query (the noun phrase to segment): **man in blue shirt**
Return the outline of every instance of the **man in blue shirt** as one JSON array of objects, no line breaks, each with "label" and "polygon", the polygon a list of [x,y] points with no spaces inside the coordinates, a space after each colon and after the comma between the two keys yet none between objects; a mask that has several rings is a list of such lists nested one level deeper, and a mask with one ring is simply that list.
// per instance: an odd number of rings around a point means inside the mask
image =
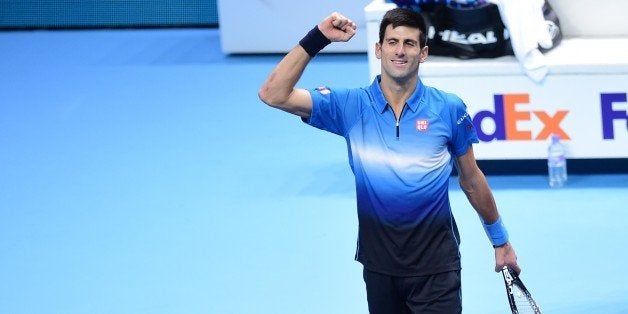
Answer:
[{"label": "man in blue shirt", "polygon": [[356,24],[339,13],[333,13],[310,31],[278,64],[259,91],[259,98],[269,105],[299,116],[308,124],[344,137],[348,144],[350,165],[355,177],[359,225],[358,246],[355,259],[363,264],[369,311],[373,313],[461,313],[459,234],[451,210],[448,195],[448,180],[455,163],[458,171],[460,185],[478,214],[495,249],[496,272],[507,264],[519,273],[516,257],[498,213],[491,191],[474,157],[472,143],[478,142],[475,130],[462,100],[456,96],[424,85],[418,76],[419,65],[427,60],[428,53],[424,22],[416,11],[404,9],[394,9],[386,13],[380,25],[380,37],[374,51],[381,62],[381,73],[368,88],[320,88],[309,90],[294,88],[310,60],[330,42],[345,42],[352,38],[356,30]]}]

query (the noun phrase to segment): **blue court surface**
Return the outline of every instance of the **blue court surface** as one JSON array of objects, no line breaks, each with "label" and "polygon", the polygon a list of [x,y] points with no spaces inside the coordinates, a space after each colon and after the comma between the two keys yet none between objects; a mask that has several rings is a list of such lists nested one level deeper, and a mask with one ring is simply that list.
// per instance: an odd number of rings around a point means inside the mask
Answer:
[{"label": "blue court surface", "polygon": [[[361,265],[353,260],[357,230],[353,183],[342,138],[303,125],[299,119],[261,104],[256,91],[281,56],[228,56],[221,54],[219,32],[215,29],[0,32],[0,313],[15,314],[262,313],[339,314],[368,313]],[[628,174],[572,175],[565,189],[548,189],[545,176],[487,176],[523,269],[522,278],[546,313],[628,313],[627,261]],[[501,274],[495,273],[493,251],[471,206],[452,177],[451,200],[462,237],[464,313],[509,313]],[[319,56],[310,64],[299,86],[362,86],[368,84],[367,54]]]}]

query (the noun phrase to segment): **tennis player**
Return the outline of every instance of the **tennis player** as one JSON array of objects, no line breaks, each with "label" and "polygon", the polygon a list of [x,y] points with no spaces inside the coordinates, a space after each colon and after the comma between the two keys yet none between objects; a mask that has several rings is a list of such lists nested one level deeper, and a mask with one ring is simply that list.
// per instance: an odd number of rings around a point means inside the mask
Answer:
[{"label": "tennis player", "polygon": [[259,90],[259,97],[266,104],[301,117],[304,122],[315,127],[345,137],[349,153],[349,163],[355,177],[359,226],[356,260],[363,264],[369,311],[374,314],[419,313],[461,313],[460,237],[451,209],[448,194],[448,180],[455,164],[459,174],[459,182],[471,205],[477,212],[495,251],[495,271],[501,271],[503,265],[510,265],[518,274],[517,258],[499,214],[486,178],[477,165],[472,144],[478,142],[477,134],[462,100],[457,96],[423,84],[418,75],[419,66],[428,58],[424,20],[414,10],[394,9],[385,14],[380,25],[379,41],[374,48],[381,65],[381,73],[369,86],[361,88],[335,88],[323,86],[308,90],[295,87],[310,60],[330,42],[348,42],[356,32],[356,23],[341,14],[334,13],[324,19],[315,27],[280,61]]}]

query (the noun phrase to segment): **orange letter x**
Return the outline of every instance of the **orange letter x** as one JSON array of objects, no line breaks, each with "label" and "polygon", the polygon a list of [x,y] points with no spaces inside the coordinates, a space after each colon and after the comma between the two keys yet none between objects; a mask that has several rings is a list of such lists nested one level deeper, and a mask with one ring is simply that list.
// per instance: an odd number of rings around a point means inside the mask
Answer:
[{"label": "orange letter x", "polygon": [[557,135],[562,139],[571,139],[561,128],[559,124],[565,118],[569,111],[557,111],[553,117],[549,115],[543,111],[534,111],[534,113],[541,121],[544,125],[543,129],[536,138],[536,140],[544,140],[550,137],[551,134],[553,133]]}]

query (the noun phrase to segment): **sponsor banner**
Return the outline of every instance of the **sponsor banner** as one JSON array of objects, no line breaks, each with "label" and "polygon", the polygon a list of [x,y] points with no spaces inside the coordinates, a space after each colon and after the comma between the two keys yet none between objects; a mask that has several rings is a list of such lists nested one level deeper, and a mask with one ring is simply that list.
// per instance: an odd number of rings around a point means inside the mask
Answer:
[{"label": "sponsor banner", "polygon": [[542,159],[546,157],[551,134],[558,134],[567,148],[569,158],[628,158],[628,74],[584,75],[550,75],[540,84],[536,84],[524,75],[516,76],[468,76],[450,77],[422,76],[424,83],[455,94],[461,97],[468,107],[468,111],[477,130],[480,142],[474,151],[478,159]]}]

